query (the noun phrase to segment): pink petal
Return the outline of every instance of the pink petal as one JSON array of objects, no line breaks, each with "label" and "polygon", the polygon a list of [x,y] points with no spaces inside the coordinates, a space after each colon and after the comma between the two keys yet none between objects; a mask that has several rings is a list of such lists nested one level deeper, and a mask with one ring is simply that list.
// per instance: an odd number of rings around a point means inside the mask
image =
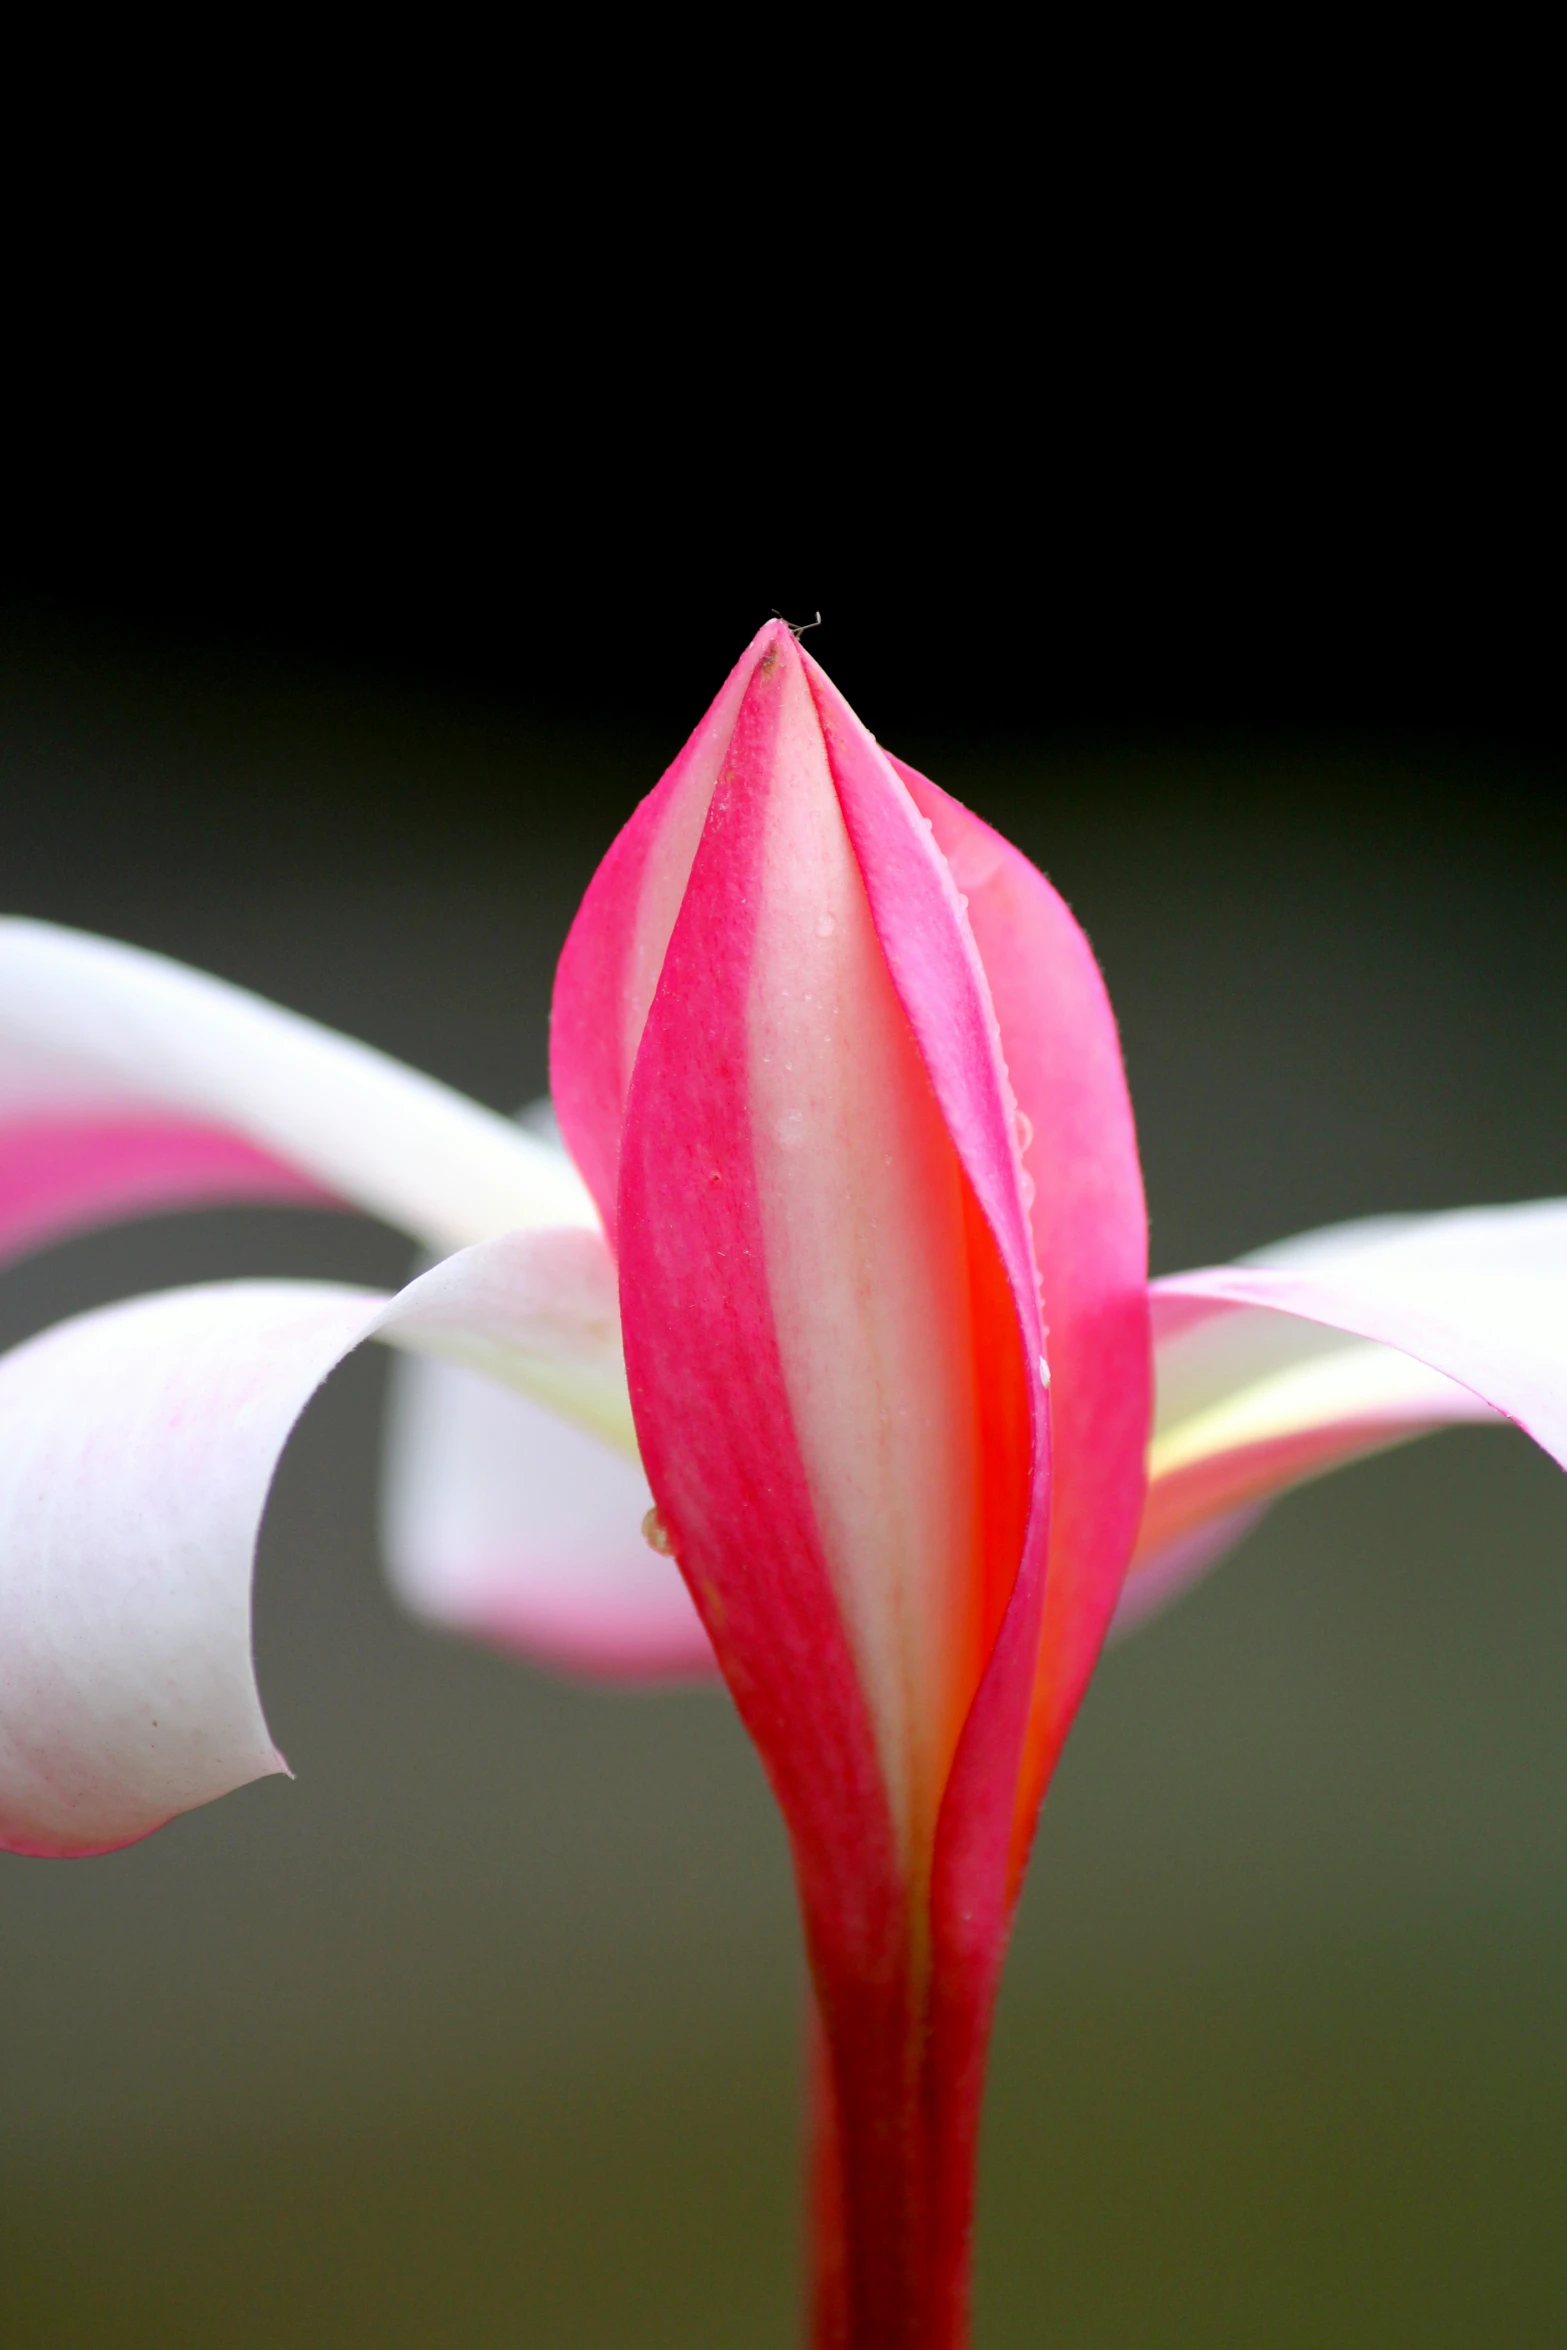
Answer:
[{"label": "pink petal", "polygon": [[1156,1542],[1140,1547],[1125,1581],[1109,1636],[1114,1641],[1161,1611],[1247,1535],[1267,1512],[1266,1501],[1228,1510],[1163,1543]]},{"label": "pink petal", "polygon": [[1087,1684],[1114,1609],[1141,1516],[1150,1400],[1150,1339],[1146,1298],[1147,1225],[1134,1125],[1113,1011],[1089,943],[1059,894],[1018,849],[916,771],[894,761],[963,894],[1000,1028],[1002,1052],[1023,1124],[1023,1162],[1033,1193],[1030,1215],[1048,1333],[1052,1443],[1051,1525],[1043,1620],[1027,1752],[1018,1788],[1015,1859],[1021,1864],[1042,1792]]},{"label": "pink petal", "polygon": [[1139,1620],[1223,1554],[1278,1492],[1346,1462],[1454,1422],[1509,1416],[1567,1464],[1567,1203],[1544,1203],[1329,1228],[1232,1266],[1170,1277],[1153,1285],[1159,1396],[1147,1511],[1126,1593],[1124,1624]]},{"label": "pink petal", "polygon": [[[907,1220],[958,1215],[954,1170],[914,1085],[910,1040],[879,956],[800,666],[785,632],[768,631],[752,672],[638,1053],[621,1143],[619,1226],[627,1367],[644,1459],[667,1531],[790,1823],[818,1930],[893,1961],[901,1947],[901,1862],[918,1802],[929,1802],[929,1721],[910,1722],[896,1634],[877,1643],[907,1533],[922,1577],[963,1535],[964,1501],[932,1412],[954,1410],[940,1353],[909,1327],[924,1307],[944,1334],[951,1300],[922,1287]],[[901,1418],[902,1364],[885,1358],[890,1325],[914,1354],[915,1426]],[[865,1103],[845,1099],[845,1073],[866,1081]],[[911,1659],[922,1693],[936,1658]],[[913,1522],[922,1502],[934,1515],[934,1535]]]},{"label": "pink petal", "polygon": [[0,920],[0,1253],[30,1246],[87,1223],[205,1200],[248,1198],[345,1201],[380,1216],[442,1252],[523,1224],[593,1224],[592,1205],[570,1165],[509,1123],[385,1056],[240,990],[153,955],[42,923]]},{"label": "pink petal", "polygon": [[640,1467],[590,1434],[493,1381],[436,1360],[404,1357],[395,1367],[383,1489],[384,1541],[393,1584],[410,1609],[434,1623],[564,1670],[615,1679],[709,1679],[717,1670],[710,1643],[674,1561],[651,1548],[641,1529],[653,1499]]},{"label": "pink petal", "polygon": [[955,1967],[960,1944],[985,1971],[998,1956],[1003,1933],[1014,1796],[1035,1671],[1051,1488],[1051,1427],[1042,1378],[1045,1344],[1012,1103],[988,980],[950,867],[904,782],[817,665],[804,663],[822,725],[834,784],[867,893],[876,935],[950,1137],[999,1261],[1006,1292],[992,1308],[981,1358],[978,1405],[1008,1413],[1008,1390],[1020,1390],[1023,1425],[998,1444],[980,1479],[986,1498],[1018,1513],[991,1544],[982,1633],[984,1671],[966,1680],[974,1694],[947,1784],[934,1889],[933,1930]]},{"label": "pink petal", "polygon": [[970,1208],[968,1331],[974,1369],[975,1478],[982,1519],[977,1547],[978,1665],[954,1685],[970,1698],[946,1778],[930,1886],[931,1956],[922,2090],[929,2127],[929,2301],[938,2332],[964,2297],[984,2053],[1003,1951],[1012,1889],[1015,1811],[1039,1647],[1051,1494],[1051,1418],[1045,1388],[1045,1344],[1014,1110],[990,988],[951,870],[905,784],[815,663],[805,661],[835,786],[867,895],[875,933],[962,1174]]},{"label": "pink petal", "polygon": [[[620,1252],[628,1369],[644,1456],[664,1522],[790,1824],[834,2075],[834,2102],[861,2286],[898,2239],[911,2164],[931,2223],[932,2292],[955,2290],[967,2245],[968,2149],[1004,1919],[1012,1798],[1037,1646],[1048,1454],[1036,1287],[1010,1113],[986,985],[950,876],[898,779],[831,688],[780,628],[755,661],[640,1044],[621,1141]],[[914,2065],[927,2073],[917,2120],[907,2107]]]},{"label": "pink petal", "polygon": [[613,1240],[615,1229],[621,1125],[637,1051],[739,706],[759,654],[777,627],[770,623],[740,658],[703,721],[652,793],[643,800],[600,864],[576,917],[558,965],[551,1026],[551,1089],[561,1129]]},{"label": "pink petal", "polygon": [[173,1117],[80,1115],[25,1118],[0,1125],[0,1259],[19,1254],[84,1227],[175,1207],[270,1200],[309,1205],[336,1205],[333,1193],[231,1131]]}]

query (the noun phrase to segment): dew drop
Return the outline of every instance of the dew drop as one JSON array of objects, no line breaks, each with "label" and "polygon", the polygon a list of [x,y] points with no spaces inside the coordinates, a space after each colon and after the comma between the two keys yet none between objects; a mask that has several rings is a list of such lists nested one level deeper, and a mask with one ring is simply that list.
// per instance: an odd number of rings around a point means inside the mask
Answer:
[{"label": "dew drop", "polygon": [[1021,1109],[1015,1109],[1014,1114],[1019,1152],[1026,1153],[1034,1138],[1034,1128],[1032,1122]]},{"label": "dew drop", "polygon": [[1020,1170],[1020,1188],[1025,1209],[1031,1209],[1035,1201],[1037,1194],[1035,1181],[1027,1170]]},{"label": "dew drop", "polygon": [[673,1545],[667,1529],[656,1507],[652,1507],[644,1515],[641,1521],[641,1533],[650,1548],[660,1555],[667,1556],[672,1554]]},{"label": "dew drop", "polygon": [[829,912],[824,912],[818,916],[815,926],[816,935],[824,940],[834,935],[836,928],[836,918]]},{"label": "dew drop", "polygon": [[[1042,1354],[1038,1362],[1042,1387],[1048,1388],[1050,1384],[1050,1370],[1045,1358]],[[654,1547],[660,1547],[656,1543]]]}]

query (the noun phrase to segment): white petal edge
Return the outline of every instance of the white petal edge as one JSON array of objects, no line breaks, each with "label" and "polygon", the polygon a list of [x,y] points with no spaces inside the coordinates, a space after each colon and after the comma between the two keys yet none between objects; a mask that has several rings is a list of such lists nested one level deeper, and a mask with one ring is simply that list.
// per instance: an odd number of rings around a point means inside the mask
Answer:
[{"label": "white petal edge", "polygon": [[[1249,1530],[1272,1497],[1296,1482],[1447,1424],[1503,1417],[1513,1420],[1567,1466],[1567,1202],[1549,1201],[1428,1216],[1370,1219],[1303,1235],[1229,1266],[1170,1277],[1153,1285],[1157,1408],[1150,1458],[1150,1506],[1114,1629],[1129,1630],[1180,1592]],[[1205,1515],[1189,1515],[1193,1495],[1205,1502]]]},{"label": "white petal edge", "polygon": [[243,990],[152,953],[41,922],[0,917],[0,1126],[39,1119],[162,1113],[231,1132],[442,1253],[524,1225],[598,1225],[597,1212],[569,1160],[517,1126],[375,1050]]},{"label": "white petal edge", "polygon": [[578,1230],[512,1233],[449,1258],[392,1299],[332,1284],[240,1282],[180,1290],[109,1307],[59,1325],[0,1358],[0,1844],[17,1851],[79,1854],[114,1848],[145,1835],[174,1815],[284,1766],[266,1728],[251,1661],[250,1596],[256,1538],[277,1460],[297,1417],[328,1371],[364,1338],[479,1360],[526,1391],[556,1375],[611,1417],[619,1332],[607,1348],[601,1310],[608,1257],[602,1238]]}]

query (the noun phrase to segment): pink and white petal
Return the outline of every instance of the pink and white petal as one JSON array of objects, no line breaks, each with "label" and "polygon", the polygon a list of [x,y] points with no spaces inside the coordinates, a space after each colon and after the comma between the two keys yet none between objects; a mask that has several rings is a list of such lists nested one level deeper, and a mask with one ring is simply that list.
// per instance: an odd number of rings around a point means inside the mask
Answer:
[{"label": "pink and white petal", "polygon": [[233,1132],[159,1113],[38,1115],[25,1112],[8,1123],[0,1115],[0,1262],[91,1226],[176,1208],[255,1202],[317,1206],[342,1204],[324,1187]]},{"label": "pink and white petal", "polygon": [[1172,1277],[1152,1285],[1158,1401],[1147,1505],[1117,1627],[1124,1630],[1172,1598],[1238,1541],[1273,1498],[1302,1481],[1446,1425],[1513,1418],[1567,1466],[1567,1203],[1547,1202],[1418,1218],[1374,1219],[1301,1236],[1232,1266]]},{"label": "pink and white petal", "polygon": [[[945,1645],[970,1696],[945,1783],[932,1880],[931,1919],[939,1987],[935,2073],[946,2071],[941,2014],[962,2018],[955,2044],[971,2051],[974,2017],[985,2010],[1004,1941],[1018,1781],[1035,1678],[1052,1494],[1052,1440],[1043,1326],[1014,1109],[989,982],[953,874],[905,781],[815,662],[803,656],[834,783],[882,954],[977,1213],[967,1304],[976,1359],[979,1483],[989,1521],[983,1545],[977,1672],[948,1635]],[[993,1256],[999,1281],[987,1282],[976,1260]]]},{"label": "pink and white petal", "polygon": [[901,761],[893,760],[966,902],[967,917],[986,973],[1018,1113],[1034,1250],[1040,1276],[1051,1378],[1052,1472],[1048,1566],[1029,1738],[1017,1799],[1017,1860],[1021,1864],[1042,1793],[1099,1654],[1141,1519],[1151,1392],[1151,1349],[1147,1297],[1147,1222],[1134,1123],[1114,1014],[1089,942],[1062,898],[1025,856],[973,813]]},{"label": "pink and white petal", "polygon": [[[1323,1327],[1259,1309],[1240,1309],[1188,1327],[1156,1351],[1161,1405],[1152,1442],[1147,1507],[1114,1625],[1119,1634],[1169,1602],[1248,1533],[1274,1497],[1295,1485],[1446,1425],[1497,1417],[1473,1392],[1393,1348],[1344,1339]],[[1221,1364],[1233,1374],[1222,1393],[1213,1384]]]},{"label": "pink and white petal", "polygon": [[590,884],[567,939],[557,971],[551,1022],[551,1084],[560,1125],[612,1238],[616,1229],[620,1134],[637,1051],[740,704],[757,661],[781,624],[766,625],[735,666],[705,717],[653,791],[642,801],[609,849]]},{"label": "pink and white petal", "polygon": [[1338,1228],[1286,1243],[1238,1264],[1170,1277],[1153,1285],[1157,1313],[1170,1300],[1178,1320],[1257,1307],[1401,1350],[1517,1423],[1558,1460],[1567,1465],[1567,1202],[1550,1201]]},{"label": "pink and white petal", "polygon": [[134,1841],[183,1811],[284,1766],[267,1732],[251,1665],[250,1590],[255,1539],[278,1455],[309,1394],[370,1326],[381,1303],[370,1294],[322,1284],[240,1283],[185,1290],[117,1305],[61,1325],[0,1358],[0,1846],[37,1854],[86,1854]]},{"label": "pink and white petal", "polygon": [[625,1680],[711,1679],[718,1673],[710,1642],[673,1559],[652,1549],[640,1530],[653,1498],[639,1465],[515,1391],[447,1362],[406,1356],[394,1365],[383,1482],[384,1545],[392,1584],[410,1610],[441,1626],[567,1671]]},{"label": "pink and white petal", "polygon": [[0,1255],[94,1222],[214,1199],[338,1200],[382,1217],[441,1253],[525,1224],[595,1225],[593,1205],[570,1162],[512,1124],[387,1056],[232,986],[155,955],[44,923],[0,919]]},{"label": "pink and white petal", "polygon": [[[897,1669],[878,1671],[875,1624],[910,1508],[927,1501],[939,1537],[955,1516],[940,1483],[953,1422],[927,1428],[921,1369],[940,1387],[932,1331],[904,1330],[901,1345],[881,1346],[908,1300],[896,1261],[907,1238],[907,1194],[933,1185],[929,1084],[923,1110],[909,1081],[912,1044],[877,948],[797,659],[783,639],[754,668],[638,1051],[621,1139],[619,1243],[627,1367],[645,1463],[668,1535],[790,1824],[818,1964],[830,1971],[896,1967],[903,1949],[910,1800]],[[865,1574],[844,1547],[850,1518],[874,1519],[885,1487],[889,1523],[871,1527]],[[929,1455],[910,1490],[900,1485],[901,1452],[912,1442]],[[899,1414],[908,1346],[914,1347],[914,1426]],[[906,1109],[913,1140],[883,1132]],[[928,1526],[917,1540],[917,1570],[932,1556]],[[861,1255],[844,1278],[843,1250]],[[865,1194],[856,1154],[870,1162]]]},{"label": "pink and white petal", "polygon": [[1122,1637],[1168,1606],[1244,1538],[1268,1512],[1268,1501],[1232,1508],[1165,1542],[1140,1549],[1124,1583],[1108,1637],[1113,1641]]}]

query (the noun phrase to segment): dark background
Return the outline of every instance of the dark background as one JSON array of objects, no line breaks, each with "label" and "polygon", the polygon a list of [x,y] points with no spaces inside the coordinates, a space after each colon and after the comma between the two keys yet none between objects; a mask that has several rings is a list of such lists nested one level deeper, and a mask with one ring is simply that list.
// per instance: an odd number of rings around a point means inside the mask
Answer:
[{"label": "dark background", "polygon": [[[1536,379],[1521,345],[1489,409],[1434,396],[1441,320],[1407,322],[1407,368],[1387,379],[1365,363],[1386,316],[1331,346],[1265,304],[1195,373],[1163,307],[1116,343],[1051,335],[1046,298],[961,400],[926,365],[937,329],[917,307],[868,346],[830,340],[782,380],[713,336],[522,367],[505,318],[412,367],[388,309],[374,365],[344,379],[224,315],[153,399],[107,328],[99,367],[16,445],[0,667],[0,894],[10,906],[168,950],[369,1038],[505,1108],[541,1089],[552,962],[593,863],[768,611],[824,622],[809,641],[880,736],[1005,827],[1055,876],[1090,929],[1120,1009],[1146,1159],[1157,1269],[1213,1259],[1331,1218],[1567,1190],[1567,869],[1548,478],[1525,428]],[[382,1363],[368,1352],[337,1375],[285,1458],[262,1541],[257,1638],[272,1724],[299,1777],[249,1790],[105,1862],[0,1864],[0,2332],[21,2350],[234,2344],[782,2345],[793,2329],[797,1952],[782,1844],[758,1772],[721,1696],[615,1697],[557,1683],[410,1628],[378,1587],[372,1504]],[[981,2350],[1556,2345],[1564,2335],[1567,1506],[1556,1469],[1506,1432],[1466,1430],[1293,1497],[1211,1583],[1107,1661],[1051,1799],[1001,2012],[985,2155],[977,2337]],[[239,1270],[400,1279],[406,1247],[372,1225],[258,1211],[160,1220],[56,1248],[0,1281],[6,1341],[100,1297]]]}]

